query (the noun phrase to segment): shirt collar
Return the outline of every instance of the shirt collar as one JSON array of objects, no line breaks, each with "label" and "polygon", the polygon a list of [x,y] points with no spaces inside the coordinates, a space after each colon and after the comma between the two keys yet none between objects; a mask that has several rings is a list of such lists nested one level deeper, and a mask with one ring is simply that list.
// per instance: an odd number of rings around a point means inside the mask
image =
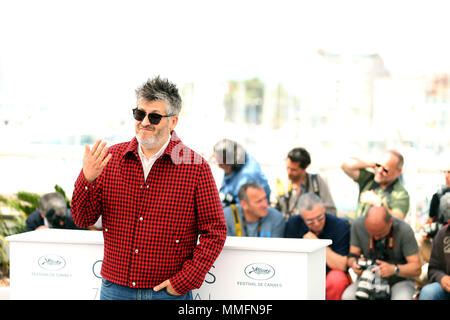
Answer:
[{"label": "shirt collar", "polygon": [[143,151],[142,152],[142,147],[140,143],[138,143],[138,148],[137,148],[140,158],[146,161],[152,161],[158,159],[164,152],[168,145],[170,141],[170,136],[169,138],[166,142],[160,149],[159,151],[152,156],[147,160],[147,159]]}]

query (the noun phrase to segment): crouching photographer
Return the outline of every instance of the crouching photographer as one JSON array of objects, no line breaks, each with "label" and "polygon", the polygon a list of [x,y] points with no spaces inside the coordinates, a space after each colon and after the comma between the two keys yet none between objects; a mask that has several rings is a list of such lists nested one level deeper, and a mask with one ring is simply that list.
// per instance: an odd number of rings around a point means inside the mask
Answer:
[{"label": "crouching photographer", "polygon": [[56,192],[53,192],[42,195],[39,202],[39,208],[29,215],[26,221],[26,231],[30,231],[47,228],[70,229],[80,229],[75,224],[71,216],[71,211],[67,207],[65,199],[60,193]]},{"label": "crouching photographer", "polygon": [[374,260],[370,259],[359,258],[357,261],[357,265],[363,270],[359,278],[359,282],[356,291],[355,295],[357,299],[364,300],[390,300],[390,287],[389,282],[386,278],[382,278],[380,271],[377,265]]},{"label": "crouching photographer", "polygon": [[412,300],[415,290],[413,278],[421,273],[420,259],[418,252],[418,246],[412,229],[404,220],[391,216],[385,206],[375,206],[370,208],[366,215],[358,218],[351,225],[350,252],[347,260],[347,264],[359,278],[345,290],[342,296],[342,300],[368,299],[373,300],[387,299],[396,300]]}]

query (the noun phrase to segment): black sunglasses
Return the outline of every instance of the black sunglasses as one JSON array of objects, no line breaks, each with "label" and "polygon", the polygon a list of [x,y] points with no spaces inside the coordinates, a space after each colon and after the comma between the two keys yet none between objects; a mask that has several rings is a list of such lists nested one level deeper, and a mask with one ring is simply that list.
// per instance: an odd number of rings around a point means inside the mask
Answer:
[{"label": "black sunglasses", "polygon": [[133,111],[133,115],[135,120],[139,121],[143,121],[144,120],[146,116],[148,116],[149,122],[154,125],[158,125],[163,117],[169,117],[174,116],[174,114],[164,115],[163,115],[156,113],[148,113],[148,114],[143,110],[136,108],[134,108]]},{"label": "black sunglasses", "polygon": [[389,170],[387,169],[382,165],[378,163],[375,164],[375,165],[378,169],[380,166],[387,175],[389,172]]}]

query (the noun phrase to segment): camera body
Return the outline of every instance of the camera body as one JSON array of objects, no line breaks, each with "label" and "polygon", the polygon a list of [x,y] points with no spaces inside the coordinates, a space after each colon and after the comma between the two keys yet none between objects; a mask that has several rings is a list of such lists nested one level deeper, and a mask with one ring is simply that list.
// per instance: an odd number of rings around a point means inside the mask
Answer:
[{"label": "camera body", "polygon": [[51,209],[47,211],[46,216],[50,228],[63,229],[68,229],[69,223],[68,224],[69,218],[67,215],[61,215],[56,213],[54,209]]},{"label": "camera body", "polygon": [[442,224],[437,221],[434,221],[429,224],[424,225],[424,231],[427,235],[428,237],[433,238],[437,233],[442,225]]},{"label": "camera body", "polygon": [[358,266],[362,269],[365,270],[369,267],[375,264],[375,262],[371,259],[369,259],[359,258],[357,261]]},{"label": "camera body", "polygon": [[359,258],[357,263],[363,270],[362,274],[361,274],[356,292],[356,298],[362,300],[386,300],[390,299],[390,287],[387,279],[382,278],[378,270],[377,265],[374,260],[370,259],[363,259]]},{"label": "camera body", "polygon": [[223,206],[224,207],[228,206],[232,204],[236,203],[236,201],[231,193],[224,193],[220,192],[219,195],[220,198]]}]

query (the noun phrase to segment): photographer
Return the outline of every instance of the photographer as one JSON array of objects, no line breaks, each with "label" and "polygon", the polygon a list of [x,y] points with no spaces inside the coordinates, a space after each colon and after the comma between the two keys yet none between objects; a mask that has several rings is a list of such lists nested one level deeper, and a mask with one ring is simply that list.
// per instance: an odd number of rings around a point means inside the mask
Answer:
[{"label": "photographer", "polygon": [[447,223],[440,207],[441,199],[442,198],[450,194],[450,167],[443,171],[445,178],[445,184],[437,192],[433,194],[430,204],[427,221],[425,223],[416,234],[416,239],[418,243],[420,256],[422,265],[422,272],[420,276],[415,279],[417,288],[419,290],[429,283],[427,271],[429,264],[433,241],[440,228],[444,226]]},{"label": "photographer", "polygon": [[[350,252],[347,264],[358,275],[358,279],[343,292],[342,300],[367,299],[374,299],[378,298],[376,282],[382,285],[385,281],[388,285],[384,298],[394,300],[412,300],[415,290],[412,278],[419,275],[421,271],[417,244],[412,228],[401,219],[391,216],[384,206],[376,206],[370,208],[366,215],[358,218],[351,225]],[[366,266],[372,273],[372,279],[366,279],[367,272],[363,277],[363,265],[364,260],[367,265],[371,261],[372,267]],[[366,298],[360,293],[368,288],[369,293]],[[361,254],[368,260],[360,259]]]},{"label": "photographer", "polygon": [[219,192],[223,207],[230,206],[228,205],[239,203],[238,193],[241,186],[250,181],[257,181],[264,189],[268,203],[270,203],[270,198],[271,190],[268,181],[257,160],[244,149],[244,147],[235,141],[227,139],[222,139],[215,144],[213,148],[213,155],[211,159],[217,163],[218,167],[222,169],[224,172],[223,180]]},{"label": "photographer", "polygon": [[39,209],[30,214],[26,220],[26,231],[31,231],[46,228],[73,229],[79,229],[72,220],[70,209],[68,209],[64,198],[59,192],[53,192],[42,195],[39,202]]},{"label": "photographer", "polygon": [[432,223],[440,223],[441,225],[446,224],[445,218],[441,212],[440,207],[440,203],[441,199],[445,194],[450,193],[450,168],[445,169],[447,170],[443,170],[445,177],[445,185],[440,188],[432,197],[430,204],[429,211],[429,218],[426,225],[430,225],[429,229],[431,229],[429,233],[431,238],[435,238],[434,237],[438,230],[434,230]]},{"label": "photographer", "polygon": [[274,208],[269,207],[264,188],[257,182],[247,182],[240,187],[238,194],[239,204],[232,204],[224,208],[224,214],[227,225],[227,236],[258,237],[275,237],[279,238],[284,237],[285,224],[285,220],[282,214]]},{"label": "photographer", "polygon": [[317,173],[312,174],[306,171],[309,167],[311,163],[311,157],[309,152],[305,148],[299,147],[291,150],[288,152],[286,160],[286,168],[288,179],[289,180],[285,188],[280,179],[277,179],[277,194],[275,198],[275,203],[274,207],[281,212],[288,219],[294,215],[301,214],[298,210],[298,204],[300,196],[309,192],[313,192],[318,196],[319,196],[325,206],[326,212],[335,216],[336,216],[337,210],[327,182],[323,176]]},{"label": "photographer", "polygon": [[347,271],[347,256],[349,251],[350,229],[348,223],[338,217],[326,212],[326,208],[324,203],[313,191],[300,196],[298,204],[300,215],[295,215],[290,217],[286,225],[285,237],[290,238],[317,239],[331,239],[333,243],[326,248],[326,300],[340,300],[345,288],[350,284]]},{"label": "photographer", "polygon": [[377,162],[367,161],[356,158],[347,159],[341,166],[344,173],[357,183],[359,187],[359,191],[358,206],[356,214],[357,217],[364,216],[368,211],[371,206],[380,205],[384,205],[391,215],[403,219],[405,218],[409,210],[410,197],[400,178],[404,162],[403,156],[397,150],[389,150],[384,152]]},{"label": "photographer", "polygon": [[432,251],[428,268],[428,276],[430,283],[423,287],[420,293],[419,300],[450,300],[450,230],[449,226],[450,220],[450,193],[446,193],[441,199],[440,204],[440,211],[444,219],[447,224],[439,230],[433,241]]}]

